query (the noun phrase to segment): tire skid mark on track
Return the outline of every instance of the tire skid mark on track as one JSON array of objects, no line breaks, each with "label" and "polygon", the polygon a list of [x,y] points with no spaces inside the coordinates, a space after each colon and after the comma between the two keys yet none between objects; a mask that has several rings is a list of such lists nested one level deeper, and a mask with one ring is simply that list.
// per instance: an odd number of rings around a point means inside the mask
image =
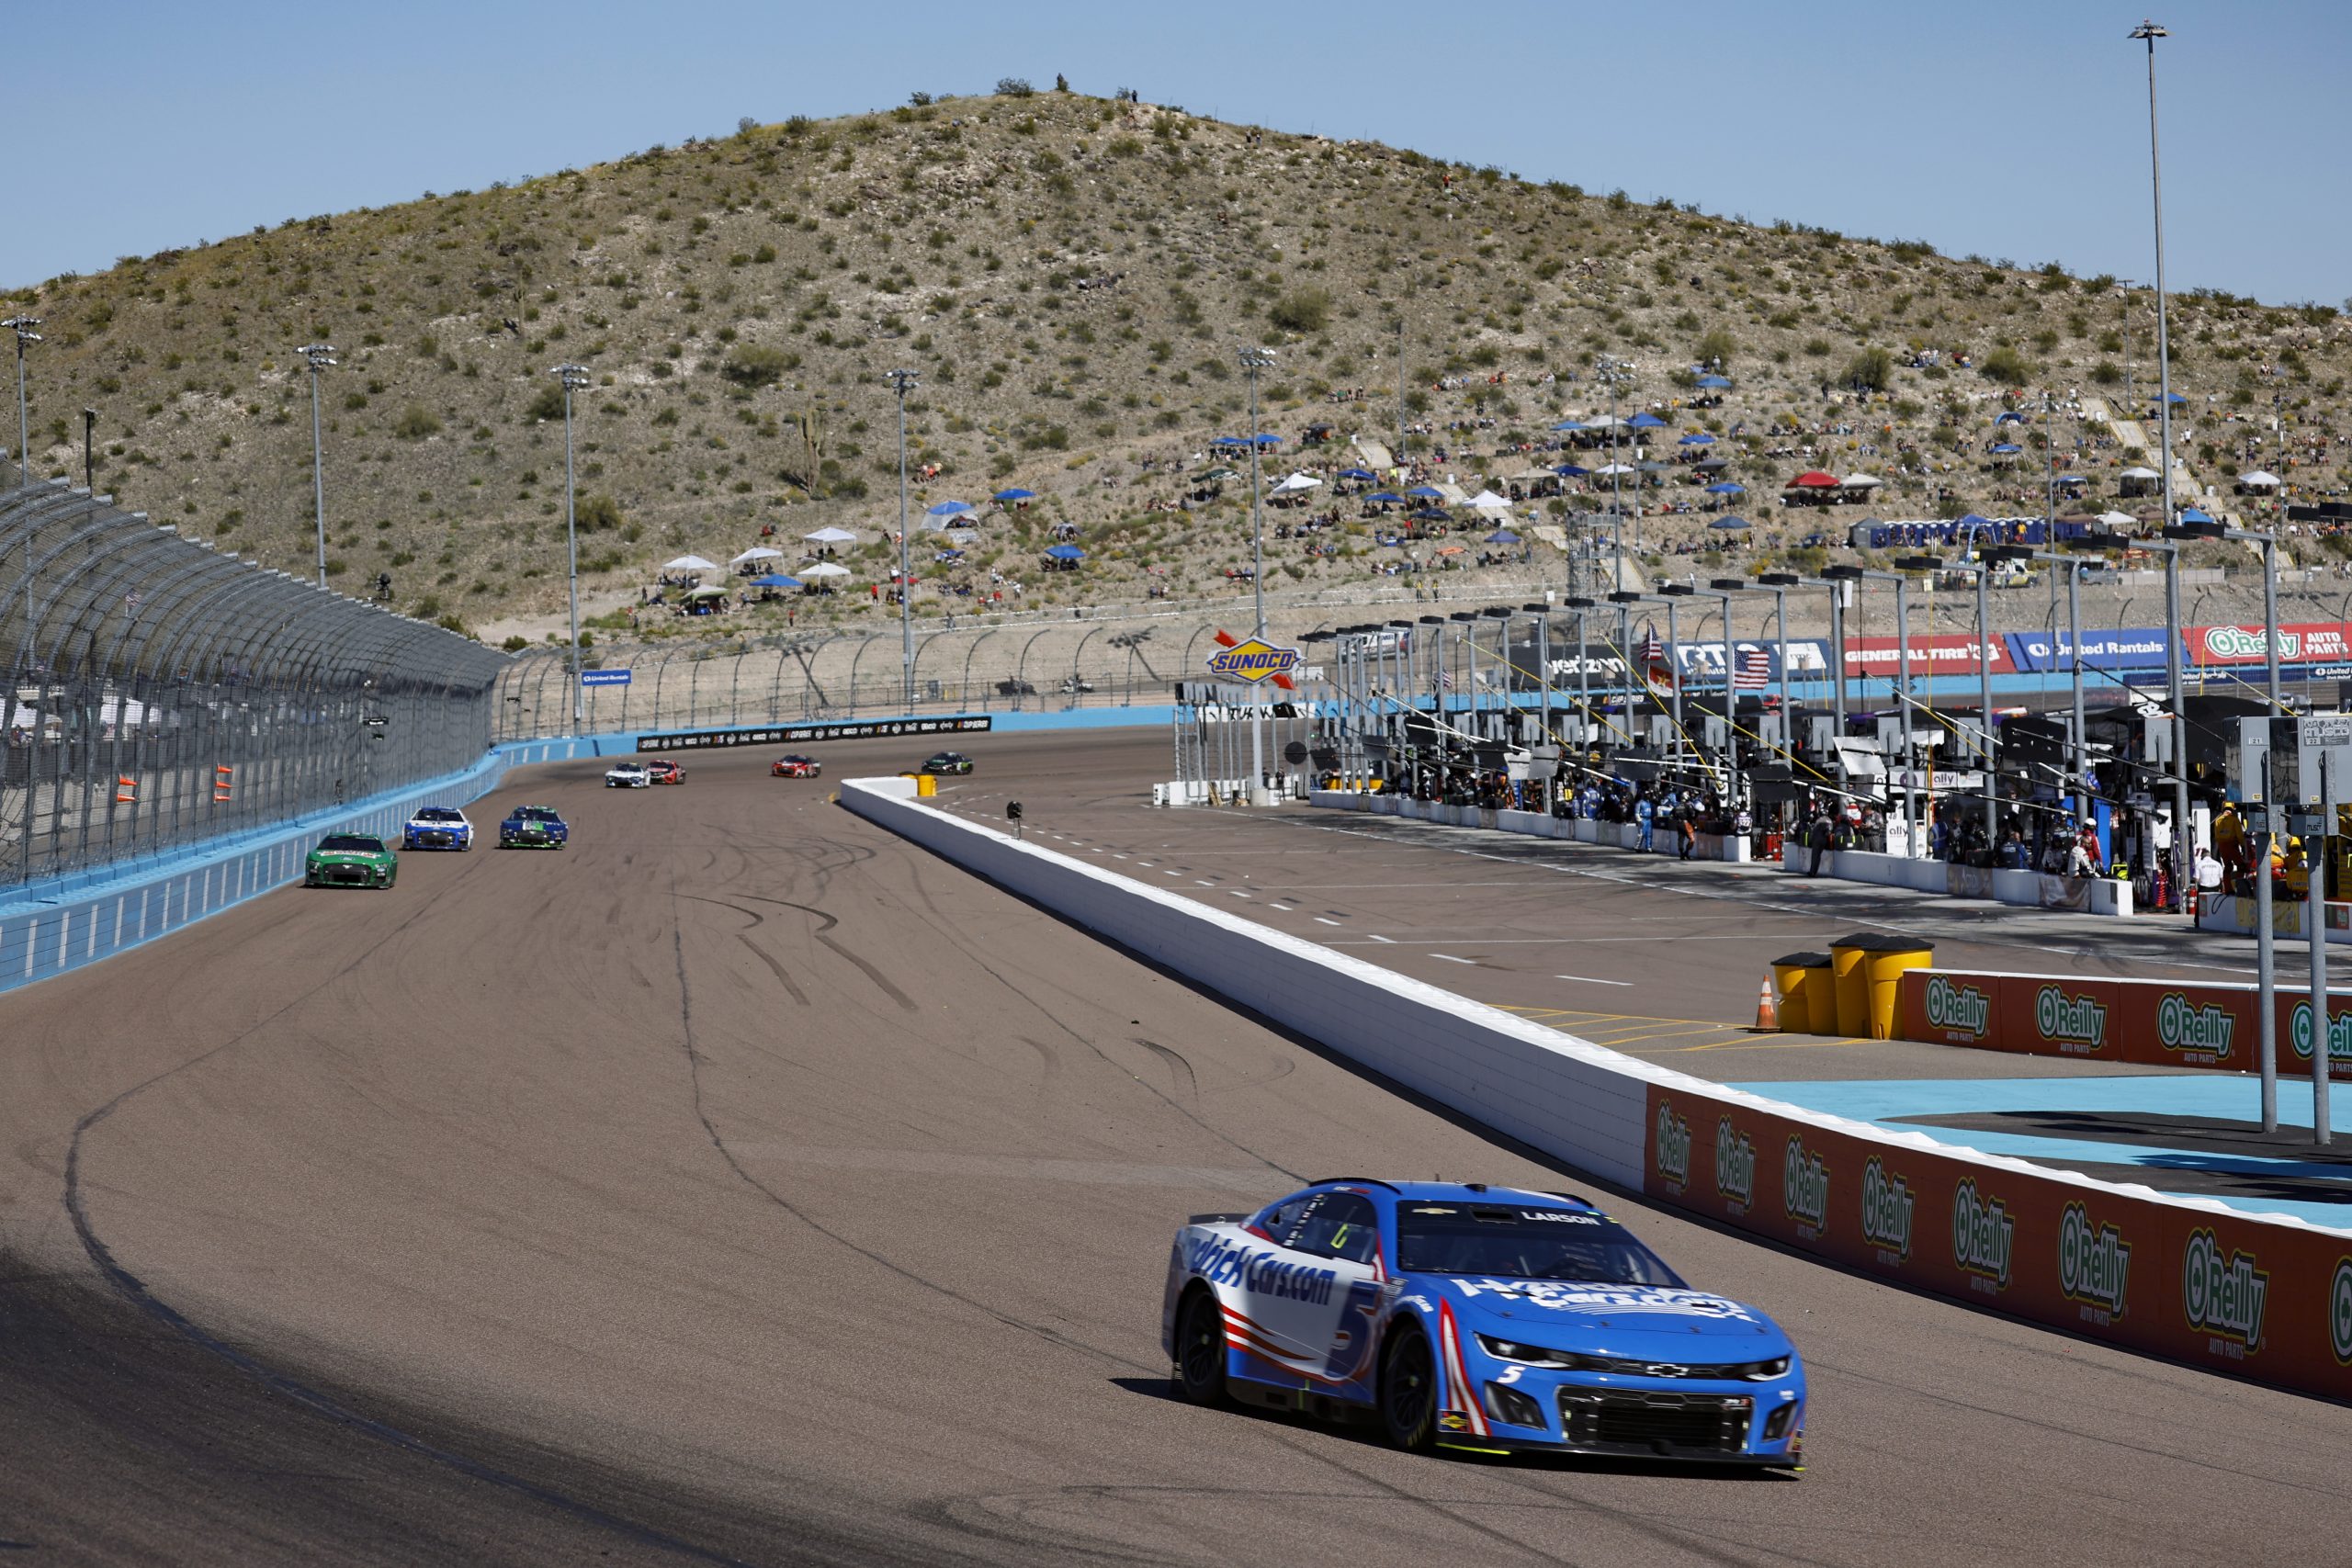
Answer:
[{"label": "tire skid mark on track", "polygon": [[1189,1061],[1180,1052],[1142,1036],[1130,1036],[1134,1043],[1153,1053],[1171,1068],[1171,1088],[1175,1074],[1181,1073],[1183,1091],[1189,1100],[1198,1102],[1199,1095],[1197,1077]]},{"label": "tire skid mark on track", "polygon": [[831,934],[839,922],[837,918],[814,906],[766,896],[745,894],[746,897],[798,910],[822,922],[813,934],[816,940],[858,969],[905,1012],[921,1012],[920,1005],[887,976],[880,968]]},{"label": "tire skid mark on track", "polygon": [[120,1262],[95,1226],[82,1186],[81,1160],[86,1138],[124,1105],[152,1088],[242,1045],[266,1025],[287,1017],[359,969],[363,964],[420,924],[477,867],[467,867],[382,936],[369,943],[336,970],[227,1039],[118,1093],[77,1120],[67,1150],[62,1200],[75,1235],[94,1269],[123,1300],[159,1325],[313,1414],[474,1480],[527,1498],[642,1545],[702,1562],[741,1567],[742,1562],[613,1514],[514,1473],[437,1445],[360,1412],[211,1334],[152,1292],[147,1284]]},{"label": "tire skid mark on track", "polygon": [[1022,1319],[944,1283],[923,1275],[832,1228],[753,1175],[729,1147],[710,1113],[705,1097],[701,1068],[707,1061],[696,1043],[692,1010],[692,988],[687,974],[682,926],[673,927],[673,944],[684,1046],[686,1056],[693,1111],[713,1147],[739,1180],[815,1233],[916,1286],[969,1308],[1013,1330],[1131,1371],[1156,1372],[1162,1369],[1138,1363],[1120,1354],[1084,1343],[1048,1326]]}]

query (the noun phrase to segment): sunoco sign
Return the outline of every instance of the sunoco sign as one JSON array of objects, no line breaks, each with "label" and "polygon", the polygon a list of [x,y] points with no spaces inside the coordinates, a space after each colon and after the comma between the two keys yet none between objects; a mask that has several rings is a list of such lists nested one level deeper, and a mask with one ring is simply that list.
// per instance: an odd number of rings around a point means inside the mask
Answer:
[{"label": "sunoco sign", "polygon": [[1279,676],[1287,676],[1299,668],[1303,656],[1297,649],[1276,647],[1253,637],[1228,648],[1220,648],[1206,660],[1206,669],[1220,679],[1237,680],[1253,683]]}]

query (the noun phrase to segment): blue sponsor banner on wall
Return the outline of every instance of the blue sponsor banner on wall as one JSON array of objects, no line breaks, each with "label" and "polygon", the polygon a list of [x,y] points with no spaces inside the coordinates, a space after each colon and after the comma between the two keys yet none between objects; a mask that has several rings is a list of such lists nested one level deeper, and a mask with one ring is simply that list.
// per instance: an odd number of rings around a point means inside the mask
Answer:
[{"label": "blue sponsor banner on wall", "polygon": [[[2166,663],[2166,634],[2162,626],[2085,631],[2082,637],[2083,663],[2087,668],[2115,671],[2163,670]],[[2018,670],[2030,672],[2062,672],[2071,668],[2073,658],[2065,628],[2060,627],[2054,634],[2039,631],[2006,634],[2013,662]]]}]

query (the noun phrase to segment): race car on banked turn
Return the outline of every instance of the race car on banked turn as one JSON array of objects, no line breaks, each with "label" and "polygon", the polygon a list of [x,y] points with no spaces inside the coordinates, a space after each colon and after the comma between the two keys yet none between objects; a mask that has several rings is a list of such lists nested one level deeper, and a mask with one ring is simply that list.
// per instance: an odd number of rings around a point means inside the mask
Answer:
[{"label": "race car on banked turn", "polygon": [[926,759],[919,767],[922,773],[936,775],[969,775],[974,765],[967,755],[953,751],[940,751]]},{"label": "race car on banked turn", "polygon": [[605,782],[608,787],[641,788],[650,786],[652,782],[651,776],[643,765],[634,761],[622,761],[614,765],[605,775]]},{"label": "race car on banked turn", "polygon": [[1175,1236],[1163,1303],[1162,1331],[1178,1391],[1198,1404],[1236,1400],[1334,1419],[1369,1419],[1406,1450],[1535,1450],[1800,1467],[1806,1381],[1791,1340],[1760,1312],[1691,1288],[1624,1228],[1584,1198],[1465,1184],[1401,1183],[1349,1177],[1319,1182],[1250,1214],[1196,1214]]},{"label": "race car on banked turn", "polygon": [[772,766],[772,777],[813,778],[821,775],[821,763],[820,760],[801,754],[788,754],[778,759]]},{"label": "race car on banked turn", "polygon": [[656,785],[682,785],[685,779],[685,772],[682,766],[667,759],[654,759],[644,763],[644,770],[650,783]]},{"label": "race car on banked turn", "polygon": [[330,832],[306,855],[304,882],[307,886],[327,886],[390,888],[397,876],[397,856],[379,838],[366,833]]},{"label": "race car on banked turn", "polygon": [[439,849],[469,852],[472,840],[472,825],[459,809],[445,807],[426,807],[421,808],[404,824],[401,846],[404,850]]},{"label": "race car on banked turn", "polygon": [[501,848],[543,848],[562,849],[568,841],[568,826],[554,807],[543,806],[520,806],[501,823],[499,840]]}]

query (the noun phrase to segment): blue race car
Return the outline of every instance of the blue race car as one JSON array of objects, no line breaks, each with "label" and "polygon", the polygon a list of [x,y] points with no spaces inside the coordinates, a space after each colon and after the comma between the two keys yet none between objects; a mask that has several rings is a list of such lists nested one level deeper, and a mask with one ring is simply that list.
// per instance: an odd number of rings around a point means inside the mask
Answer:
[{"label": "blue race car", "polygon": [[1324,1417],[1373,1421],[1401,1449],[1535,1450],[1800,1468],[1806,1380],[1791,1340],[1760,1312],[1689,1287],[1638,1239],[1586,1199],[1468,1184],[1404,1183],[1348,1177],[1317,1183],[1251,1214],[1196,1214],[1178,1232],[1170,1262],[1161,1324],[1176,1389],[1196,1404],[1238,1401]]},{"label": "blue race car", "polygon": [[471,824],[459,809],[447,807],[424,807],[404,824],[401,847],[406,850],[441,849],[466,852],[470,850],[473,831]]},{"label": "blue race car", "polygon": [[554,807],[543,806],[520,806],[503,819],[500,827],[499,844],[501,848],[546,848],[560,850],[568,843],[568,826]]}]

